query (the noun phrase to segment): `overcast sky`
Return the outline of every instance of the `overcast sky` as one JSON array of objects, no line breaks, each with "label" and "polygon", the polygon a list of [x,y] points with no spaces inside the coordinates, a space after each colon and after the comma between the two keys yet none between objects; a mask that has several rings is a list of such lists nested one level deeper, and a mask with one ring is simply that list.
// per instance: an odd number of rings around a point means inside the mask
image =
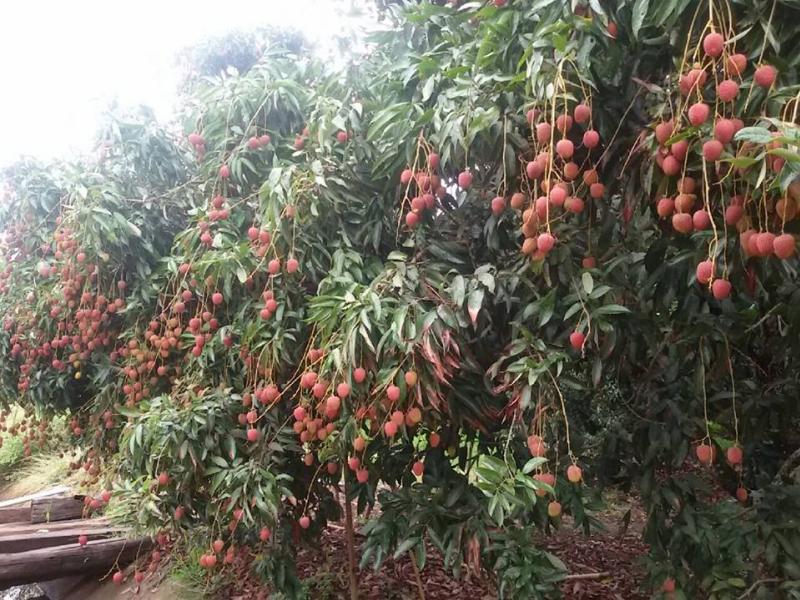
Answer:
[{"label": "overcast sky", "polygon": [[353,0],[224,0],[213,2],[206,0],[11,0],[4,3],[0,20],[0,68],[3,84],[0,90],[0,166],[6,165],[22,153],[48,158],[89,148],[101,112],[115,97],[123,104],[146,104],[152,106],[162,120],[169,118],[174,101],[177,78],[174,56],[183,48],[203,39],[229,30],[266,24],[298,27],[311,40],[323,45],[343,29],[345,7]]}]

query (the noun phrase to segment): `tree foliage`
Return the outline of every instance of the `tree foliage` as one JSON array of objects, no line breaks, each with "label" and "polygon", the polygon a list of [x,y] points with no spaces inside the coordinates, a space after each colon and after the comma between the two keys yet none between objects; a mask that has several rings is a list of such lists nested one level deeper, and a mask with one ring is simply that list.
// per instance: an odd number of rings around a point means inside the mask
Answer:
[{"label": "tree foliage", "polygon": [[[598,489],[610,484],[636,489],[647,507],[648,584],[676,598],[732,598],[763,579],[777,582],[756,591],[798,597],[800,489],[789,475],[798,458],[797,297],[798,109],[797,1],[515,2],[383,3],[384,27],[369,36],[370,53],[341,70],[283,51],[269,50],[250,69],[209,78],[186,104],[188,141],[172,139],[144,113],[110,120],[96,163],[18,164],[6,173],[0,339],[2,400],[19,400],[40,414],[68,410],[91,477],[114,472],[116,513],[146,530],[204,528],[227,545],[264,544],[267,553],[255,569],[291,596],[302,594],[291,565],[293,542],[317,535],[341,511],[333,493],[342,482],[361,513],[380,501],[381,514],[367,521],[362,567],[408,553],[424,568],[427,543],[439,549],[455,573],[465,564],[494,576],[502,598],[554,598],[565,566],[535,544],[534,530],[559,526],[562,509],[587,531],[597,525]],[[723,100],[722,81],[736,84],[734,98]]]}]

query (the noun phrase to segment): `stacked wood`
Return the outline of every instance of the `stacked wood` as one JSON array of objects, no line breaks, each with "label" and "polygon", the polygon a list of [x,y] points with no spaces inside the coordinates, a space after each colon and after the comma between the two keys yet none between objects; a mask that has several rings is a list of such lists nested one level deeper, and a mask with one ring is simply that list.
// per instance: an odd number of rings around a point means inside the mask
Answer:
[{"label": "stacked wood", "polygon": [[19,505],[8,506],[0,508],[0,523],[28,522],[33,523],[46,523],[64,520],[82,518],[84,507],[84,496],[74,495],[76,496],[59,496],[34,498]]},{"label": "stacked wood", "polygon": [[85,546],[79,546],[77,542],[67,545],[43,548],[0,555],[0,588],[49,580],[74,575],[100,574],[131,562],[150,549],[152,540],[145,538],[131,540],[119,539],[100,539],[91,541]]}]

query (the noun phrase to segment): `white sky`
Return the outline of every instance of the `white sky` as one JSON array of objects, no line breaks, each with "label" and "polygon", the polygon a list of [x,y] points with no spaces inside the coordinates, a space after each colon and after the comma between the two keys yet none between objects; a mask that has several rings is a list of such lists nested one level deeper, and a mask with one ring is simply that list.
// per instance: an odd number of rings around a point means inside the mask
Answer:
[{"label": "white sky", "polygon": [[353,0],[193,0],[4,0],[0,16],[0,137],[0,166],[7,165],[22,153],[47,158],[65,155],[70,152],[88,150],[102,112],[115,97],[124,105],[146,104],[153,107],[161,119],[168,119],[173,108],[177,79],[174,57],[181,49],[203,39],[229,30],[265,25],[298,27],[310,41],[325,45],[349,23],[344,15]]}]

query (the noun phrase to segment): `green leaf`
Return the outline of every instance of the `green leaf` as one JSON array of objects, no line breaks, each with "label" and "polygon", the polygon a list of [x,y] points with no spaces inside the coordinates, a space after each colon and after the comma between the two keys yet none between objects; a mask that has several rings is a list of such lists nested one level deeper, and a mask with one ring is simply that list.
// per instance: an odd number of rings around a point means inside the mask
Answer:
[{"label": "green leaf", "polygon": [[736,132],[734,139],[737,141],[747,141],[759,144],[767,144],[773,141],[773,134],[768,130],[761,127],[746,127]]},{"label": "green leaf", "polygon": [[582,273],[582,283],[584,291],[587,295],[591,294],[594,288],[594,282],[592,276],[587,270]]},{"label": "green leaf", "polygon": [[484,290],[480,288],[475,290],[474,290],[469,294],[468,301],[468,311],[473,327],[477,322],[478,314],[482,306],[484,297]]},{"label": "green leaf", "polygon": [[626,314],[631,312],[630,309],[620,305],[614,304],[609,304],[598,308],[592,313],[595,315],[611,315]]},{"label": "green leaf", "polygon": [[394,559],[397,559],[417,545],[420,541],[420,539],[416,537],[412,537],[405,540],[399,544],[394,554]]},{"label": "green leaf", "polygon": [[222,468],[228,468],[228,464],[225,460],[225,459],[219,456],[215,455],[214,455],[212,456],[211,457],[211,461],[218,466]]},{"label": "green leaf", "polygon": [[649,0],[636,0],[632,10],[632,31],[634,39],[638,39],[640,30],[643,24],[649,8]]}]

